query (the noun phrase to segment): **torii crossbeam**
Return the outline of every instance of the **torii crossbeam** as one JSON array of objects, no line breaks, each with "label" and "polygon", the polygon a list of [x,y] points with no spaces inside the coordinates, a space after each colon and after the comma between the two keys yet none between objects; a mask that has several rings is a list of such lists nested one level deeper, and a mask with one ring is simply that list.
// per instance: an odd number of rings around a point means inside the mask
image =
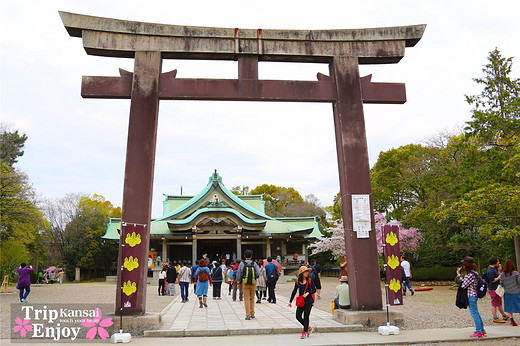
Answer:
[{"label": "torii crossbeam", "polygon": [[[120,77],[83,77],[81,95],[86,98],[131,99],[122,212],[122,223],[149,224],[151,216],[152,194],[159,100],[217,100],[240,101],[317,102],[328,102],[333,104],[335,130],[352,308],[356,310],[380,310],[382,306],[375,232],[368,232],[373,229],[374,221],[363,103],[400,104],[406,101],[404,83],[371,83],[371,76],[360,77],[358,65],[396,63],[404,56],[406,47],[413,47],[421,38],[426,25],[346,30],[260,30],[179,26],[127,21],[60,12],[63,24],[71,36],[82,37],[85,50],[90,55],[135,58],[134,72],[120,71]],[[162,59],[238,60],[238,79],[194,79],[176,78],[176,70],[161,74]],[[258,80],[258,61],[312,62],[329,64],[330,76],[319,74],[315,81]],[[138,267],[141,278],[137,285],[135,305],[125,307],[123,314],[144,314],[146,305],[146,265]],[[146,263],[149,244],[149,232],[143,232],[140,263]],[[117,294],[116,313],[123,303]],[[122,278],[118,275],[118,287]]]}]

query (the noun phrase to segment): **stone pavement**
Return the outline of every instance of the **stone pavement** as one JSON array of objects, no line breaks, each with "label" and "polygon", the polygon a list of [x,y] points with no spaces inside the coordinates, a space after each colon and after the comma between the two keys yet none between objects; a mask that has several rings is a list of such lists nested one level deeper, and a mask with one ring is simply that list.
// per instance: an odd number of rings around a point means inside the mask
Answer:
[{"label": "stone pavement", "polygon": [[[277,304],[271,304],[264,300],[259,304],[255,304],[255,319],[245,321],[245,312],[244,303],[240,301],[233,302],[227,291],[223,290],[222,300],[214,300],[209,296],[207,301],[208,307],[199,308],[199,302],[191,290],[188,303],[181,303],[181,296],[176,297],[173,302],[162,311],[162,324],[160,330],[145,331],[145,337],[167,337],[216,336],[262,334],[276,334],[297,333],[302,331],[302,327],[295,317],[295,304],[291,309],[287,306],[289,298],[277,295]],[[318,332],[347,332],[364,330],[362,325],[345,325],[333,320],[331,312],[313,308],[311,312],[311,326]],[[210,288],[208,293],[212,294]]]}]

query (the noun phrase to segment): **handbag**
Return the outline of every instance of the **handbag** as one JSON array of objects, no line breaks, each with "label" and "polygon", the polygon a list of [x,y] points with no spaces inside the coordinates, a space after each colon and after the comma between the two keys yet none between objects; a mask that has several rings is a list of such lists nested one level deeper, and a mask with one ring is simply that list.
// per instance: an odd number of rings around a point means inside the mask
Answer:
[{"label": "handbag", "polygon": [[505,292],[504,287],[502,285],[498,285],[495,291],[495,292],[498,296],[503,297]]},{"label": "handbag", "polygon": [[[299,308],[304,306],[305,304],[305,299],[303,295],[303,294],[296,298],[296,306],[299,307]],[[305,287],[304,292],[304,293],[306,292],[308,285],[309,281],[308,279]]]},{"label": "handbag", "polygon": [[462,288],[462,284],[459,284],[456,297],[456,306],[460,308],[461,309],[467,309],[468,305],[469,305],[469,301],[467,293],[467,288]]}]

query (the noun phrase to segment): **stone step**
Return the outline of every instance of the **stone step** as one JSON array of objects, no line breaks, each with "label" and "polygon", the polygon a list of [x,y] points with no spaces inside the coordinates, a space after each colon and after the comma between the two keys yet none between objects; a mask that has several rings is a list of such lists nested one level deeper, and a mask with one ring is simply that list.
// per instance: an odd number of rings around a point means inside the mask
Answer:
[{"label": "stone step", "polygon": [[[302,328],[300,327],[290,327],[286,328],[280,327],[282,328],[252,328],[230,329],[203,329],[195,330],[197,329],[185,330],[150,330],[144,332],[144,337],[196,337],[219,336],[248,335],[275,334],[296,334],[301,332]],[[319,327],[313,325],[313,332],[326,333],[353,332],[363,331],[363,325],[359,324],[354,325],[334,326]]]}]

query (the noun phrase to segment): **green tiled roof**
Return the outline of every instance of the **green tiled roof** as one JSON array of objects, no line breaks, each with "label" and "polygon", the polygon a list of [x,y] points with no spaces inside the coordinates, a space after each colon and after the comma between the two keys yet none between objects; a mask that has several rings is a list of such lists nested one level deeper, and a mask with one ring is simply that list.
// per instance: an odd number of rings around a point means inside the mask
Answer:
[{"label": "green tiled roof", "polygon": [[[228,214],[237,219],[243,226],[244,231],[248,231],[247,226],[253,227],[255,234],[267,236],[298,234],[307,238],[313,238],[321,236],[316,217],[304,217],[274,218],[265,214],[262,195],[237,196],[225,187],[219,174],[215,171],[211,176],[207,185],[194,197],[186,196],[165,195],[163,216],[151,222],[150,235],[173,235],[177,232],[170,230],[170,226],[181,229],[194,223],[197,219],[204,216]],[[109,221],[104,239],[118,239],[121,220],[113,218]],[[167,211],[167,200],[175,199],[177,203],[184,200],[184,203],[171,211]],[[258,228],[263,226],[263,230],[258,232]]]}]

